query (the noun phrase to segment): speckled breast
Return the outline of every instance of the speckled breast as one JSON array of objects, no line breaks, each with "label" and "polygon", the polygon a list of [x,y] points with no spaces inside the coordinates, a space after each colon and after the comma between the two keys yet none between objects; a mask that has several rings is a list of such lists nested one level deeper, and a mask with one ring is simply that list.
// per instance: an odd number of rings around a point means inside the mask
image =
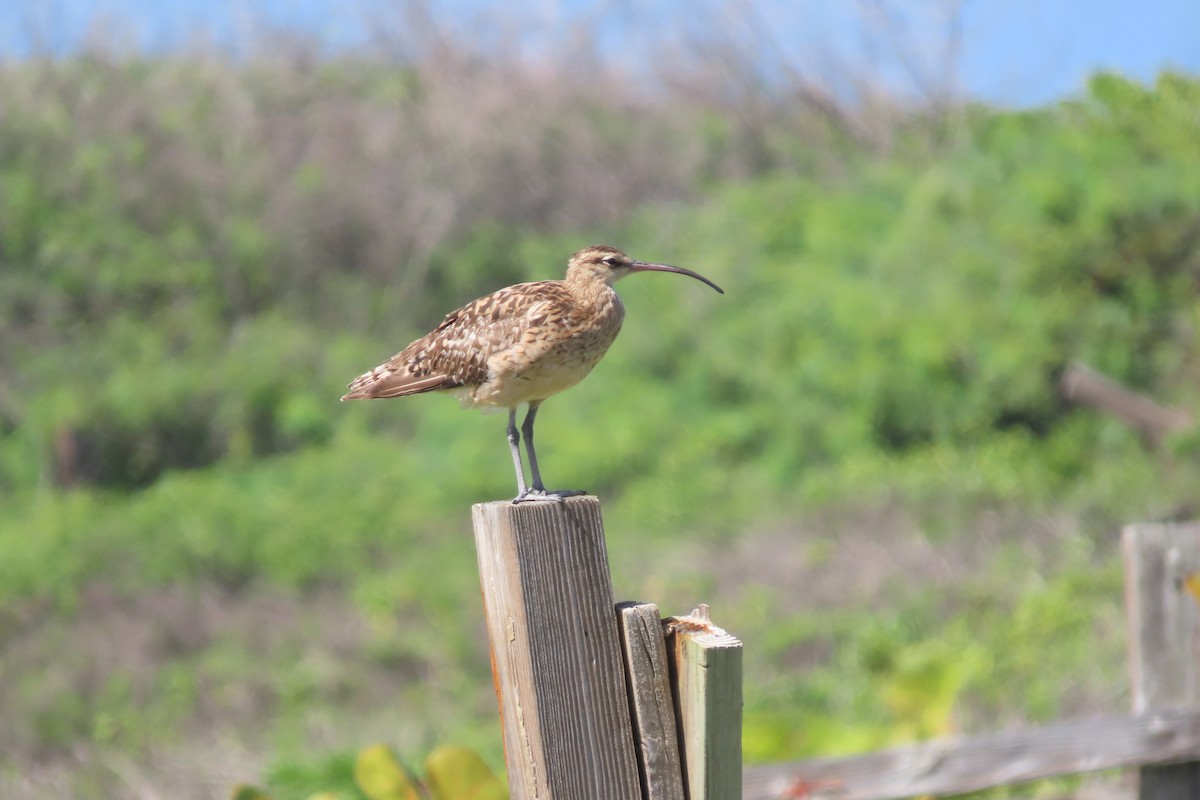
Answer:
[{"label": "speckled breast", "polygon": [[501,406],[511,406],[532,400],[542,400],[571,387],[587,376],[605,354],[619,333],[624,316],[623,304],[614,292],[604,302],[580,308],[573,313],[527,330],[516,347],[489,362],[493,378],[476,392],[476,401]]}]

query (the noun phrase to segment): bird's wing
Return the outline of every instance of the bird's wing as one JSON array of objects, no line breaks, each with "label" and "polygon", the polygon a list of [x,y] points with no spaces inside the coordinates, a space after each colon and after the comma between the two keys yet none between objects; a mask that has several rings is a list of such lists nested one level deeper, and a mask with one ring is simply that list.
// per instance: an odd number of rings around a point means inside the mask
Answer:
[{"label": "bird's wing", "polygon": [[514,346],[531,326],[543,323],[546,317],[559,315],[570,306],[570,296],[558,280],[515,285],[478,299],[447,315],[437,328],[414,342],[384,363],[353,381],[343,399],[388,398],[482,384],[488,379],[488,362],[491,357]]}]

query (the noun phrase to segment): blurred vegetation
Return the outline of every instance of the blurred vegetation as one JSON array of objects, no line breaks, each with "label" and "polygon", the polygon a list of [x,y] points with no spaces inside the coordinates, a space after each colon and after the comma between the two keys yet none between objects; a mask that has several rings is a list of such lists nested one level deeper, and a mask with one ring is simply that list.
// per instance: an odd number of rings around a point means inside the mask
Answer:
[{"label": "blurred vegetation", "polygon": [[346,754],[381,738],[416,760],[440,743],[459,742],[501,765],[466,506],[514,491],[500,419],[463,413],[445,399],[339,406],[340,387],[474,296],[518,280],[557,277],[569,253],[594,241],[699,270],[727,288],[725,298],[669,276],[638,276],[620,286],[629,310],[625,332],[593,377],[541,417],[544,470],[554,484],[586,487],[604,497],[617,592],[681,611],[702,600],[747,643],[746,755],[760,761],[875,747],[903,740],[1125,706],[1117,530],[1123,522],[1194,515],[1195,436],[1154,449],[1116,422],[1064,404],[1055,386],[1063,366],[1077,358],[1168,404],[1196,408],[1200,201],[1200,80],[1166,73],[1151,87],[1102,74],[1075,100],[1022,112],[968,106],[933,121],[915,116],[869,138],[778,99],[752,119],[668,86],[653,100],[604,70],[553,73],[446,52],[406,65],[356,59],[74,58],[4,64],[0,90],[0,644],[5,649],[0,716],[30,723],[0,729],[0,780],[68,774],[77,797],[104,796],[134,780],[171,781],[156,765],[182,759],[210,782],[266,781],[271,796],[289,797],[353,779]]},{"label": "blurred vegetation", "polygon": [[[386,745],[376,744],[363,749],[354,759],[351,771],[346,760],[336,759],[316,769],[288,767],[272,776],[273,783],[283,791],[312,800],[440,800],[508,800],[509,794],[507,784],[491,770],[477,753],[464,747],[438,746],[424,761],[424,781],[416,776],[400,762],[393,750]],[[271,796],[253,786],[242,784],[234,788],[230,800],[271,800]]]}]

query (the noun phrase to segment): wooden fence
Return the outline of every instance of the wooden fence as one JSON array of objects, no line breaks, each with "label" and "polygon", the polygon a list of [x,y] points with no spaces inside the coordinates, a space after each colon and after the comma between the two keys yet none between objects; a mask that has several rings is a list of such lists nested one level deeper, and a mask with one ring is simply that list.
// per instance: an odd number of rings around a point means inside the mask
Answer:
[{"label": "wooden fence", "polygon": [[924,743],[862,755],[741,768],[742,644],[710,621],[705,605],[685,616],[662,620],[653,604],[623,603],[614,607],[599,501],[587,496],[556,504],[482,504],[474,507],[475,535],[512,800],[882,800],[951,794],[1069,774],[1128,767],[1139,768],[1139,800],[1200,800],[1200,525],[1140,525],[1123,532],[1134,714],[1060,723],[1039,728]]}]

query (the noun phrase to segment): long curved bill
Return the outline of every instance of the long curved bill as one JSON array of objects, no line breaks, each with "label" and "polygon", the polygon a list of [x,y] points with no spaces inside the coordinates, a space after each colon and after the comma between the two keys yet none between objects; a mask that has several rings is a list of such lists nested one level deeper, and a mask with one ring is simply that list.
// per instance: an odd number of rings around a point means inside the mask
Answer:
[{"label": "long curved bill", "polygon": [[638,261],[634,261],[629,267],[630,272],[653,271],[671,272],[686,275],[702,282],[708,285],[719,293],[724,294],[724,290],[710,280],[699,274],[688,269],[669,265]]}]

